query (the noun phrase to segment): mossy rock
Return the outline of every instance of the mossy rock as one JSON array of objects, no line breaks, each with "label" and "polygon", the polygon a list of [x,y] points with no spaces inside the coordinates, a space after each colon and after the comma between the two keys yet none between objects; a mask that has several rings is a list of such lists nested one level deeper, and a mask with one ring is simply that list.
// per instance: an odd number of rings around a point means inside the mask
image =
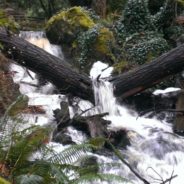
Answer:
[{"label": "mossy rock", "polygon": [[110,55],[111,55],[110,48],[109,49],[109,44],[111,44],[115,41],[114,38],[112,31],[111,31],[107,28],[104,27],[100,29],[99,32],[99,36],[98,34],[97,39],[95,43],[95,47],[96,51],[100,52],[101,54]]},{"label": "mossy rock", "polygon": [[60,43],[61,44],[66,43],[70,43],[70,44],[75,40],[78,32],[87,30],[95,25],[95,24],[85,9],[81,7],[72,7],[72,8],[62,11],[59,13],[50,18],[46,25],[46,32],[47,36],[51,42],[56,44]]},{"label": "mossy rock", "polygon": [[1,8],[0,10],[0,27],[3,27],[8,29],[14,32],[17,32],[20,27],[18,23],[16,23],[12,16],[8,16],[5,11],[4,12]]},{"label": "mossy rock", "polygon": [[91,66],[95,61],[100,60],[108,62],[114,58],[112,51],[113,46],[115,41],[113,33],[110,29],[105,27],[102,25],[97,23],[95,19],[92,19],[91,12],[81,7],[73,7],[69,9],[62,11],[58,14],[53,16],[48,22],[46,26],[46,32],[47,36],[52,43],[61,45],[66,59],[78,68],[83,71],[88,72]]}]

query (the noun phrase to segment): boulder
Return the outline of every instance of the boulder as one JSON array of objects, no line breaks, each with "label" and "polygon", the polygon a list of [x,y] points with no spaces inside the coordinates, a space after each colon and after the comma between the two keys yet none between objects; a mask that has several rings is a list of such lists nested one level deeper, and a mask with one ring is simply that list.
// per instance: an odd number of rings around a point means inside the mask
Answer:
[{"label": "boulder", "polygon": [[106,62],[112,62],[114,59],[114,57],[112,49],[115,41],[113,33],[110,29],[102,25],[97,23],[97,19],[93,18],[96,17],[89,11],[84,8],[80,7],[73,7],[63,11],[53,16],[47,23],[46,28],[46,33],[48,38],[52,43],[61,45],[66,59],[79,69],[84,71],[88,72],[92,65],[95,61],[100,60]]}]

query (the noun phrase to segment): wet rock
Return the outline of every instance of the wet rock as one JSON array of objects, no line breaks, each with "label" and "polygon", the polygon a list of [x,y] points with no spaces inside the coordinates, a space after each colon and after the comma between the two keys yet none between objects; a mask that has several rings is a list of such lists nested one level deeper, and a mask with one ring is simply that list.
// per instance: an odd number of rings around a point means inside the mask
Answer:
[{"label": "wet rock", "polygon": [[[167,122],[173,122],[175,117],[175,108],[177,100],[178,97],[180,92],[178,91],[174,91],[172,92],[168,92],[166,96],[166,94],[163,94],[153,95],[152,92],[144,92],[134,96],[128,98],[122,101],[121,101],[129,107],[137,111],[139,116],[145,116],[150,118],[155,117],[161,120],[167,120]],[[173,109],[173,113],[172,111]]]},{"label": "wet rock", "polygon": [[84,132],[89,136],[94,138],[95,137],[106,137],[108,133],[107,126],[109,123],[110,125],[110,121],[106,120],[103,119],[103,117],[107,115],[106,113],[98,114],[91,116],[84,117],[80,116],[74,118],[71,124],[78,130],[80,130]]},{"label": "wet rock", "polygon": [[130,143],[129,139],[127,135],[127,131],[123,129],[116,131],[111,131],[109,134],[109,141],[115,146],[121,148],[126,148],[126,146],[130,145]]},{"label": "wet rock", "polygon": [[65,130],[60,132],[54,133],[57,134],[53,136],[53,141],[59,143],[63,144],[64,145],[75,144],[72,140],[72,138],[68,135],[66,134]]},{"label": "wet rock", "polygon": [[70,115],[69,112],[68,102],[62,101],[60,104],[61,109],[57,109],[53,111],[55,119],[56,119],[57,125],[57,130],[59,131],[68,126],[69,126]]},{"label": "wet rock", "polygon": [[95,25],[95,24],[88,14],[83,8],[79,7],[74,7],[67,10],[62,11],[52,17],[51,18],[47,23],[46,28],[46,32],[47,36],[52,43],[57,44],[55,43],[66,44],[72,44],[76,37],[78,32],[87,30]]},{"label": "wet rock", "polygon": [[8,16],[8,13],[5,11],[1,9],[0,10],[0,18],[1,16],[0,23],[0,27],[8,29],[6,30],[11,33],[11,31],[17,33],[19,28],[20,28],[19,24],[16,22],[15,21],[13,17],[14,16]]},{"label": "wet rock", "polygon": [[[97,161],[97,157],[93,156],[87,156],[89,157],[85,157],[82,159],[80,164],[81,168],[84,168],[83,172],[95,173],[97,173],[99,170],[98,162]],[[83,174],[85,173],[81,173]]]}]

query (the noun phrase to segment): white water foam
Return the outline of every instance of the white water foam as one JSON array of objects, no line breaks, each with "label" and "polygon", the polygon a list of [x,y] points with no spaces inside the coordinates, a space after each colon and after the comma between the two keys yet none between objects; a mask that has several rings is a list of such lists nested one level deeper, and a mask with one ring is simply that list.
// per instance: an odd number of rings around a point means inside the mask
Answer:
[{"label": "white water foam", "polygon": [[[122,106],[118,104],[113,94],[113,87],[108,81],[101,78],[103,75],[103,70],[109,66],[101,63],[102,62],[98,62],[93,65],[91,72],[91,77],[93,80],[93,86],[95,94],[95,100],[97,107],[99,113],[107,112],[110,114],[105,118],[111,121],[109,128],[114,130],[125,129],[128,131],[128,135],[130,139],[131,144],[123,154],[127,159],[127,160],[137,171],[141,176],[145,178],[151,183],[158,182],[159,178],[162,183],[160,176],[164,180],[165,180],[171,177],[172,173],[178,176],[172,180],[176,184],[182,184],[184,180],[184,175],[181,173],[184,169],[184,140],[182,137],[175,135],[172,131],[172,125],[166,122],[157,120],[153,118],[151,119],[143,117],[137,117],[138,114],[130,112],[127,108]],[[130,179],[136,183],[143,183],[139,180],[134,176],[134,178],[128,168],[126,168],[126,172],[124,171],[116,170],[110,169],[109,173],[110,172],[124,176]],[[106,71],[105,76],[106,77],[111,74]],[[168,93],[168,90],[163,91]],[[175,91],[180,89],[174,89]]]},{"label": "white water foam", "polygon": [[[184,171],[184,139],[172,133],[172,125],[165,122],[158,121],[157,119],[151,119],[143,117],[137,117],[137,113],[133,112],[118,104],[113,94],[113,86],[106,80],[110,75],[112,68],[107,65],[100,62],[97,62],[93,67],[90,74],[93,81],[94,92],[95,94],[96,107],[82,115],[91,115],[97,113],[108,112],[110,115],[105,117],[112,122],[108,128],[114,130],[127,129],[131,144],[127,149],[122,151],[122,153],[129,163],[145,178],[151,183],[156,182],[156,179],[160,179],[160,175],[164,180],[170,177],[174,169],[174,174],[179,175],[171,181],[176,184],[182,184],[184,180],[183,169]],[[27,117],[33,118],[33,122],[37,121],[38,124],[42,125],[50,122],[53,118],[52,110],[59,107],[59,104],[62,99],[57,95],[46,95],[48,91],[43,89],[38,91],[37,85],[38,83],[34,73],[30,72],[30,74],[23,68],[21,68],[16,65],[12,65],[12,70],[17,72],[15,74],[14,81],[20,84],[20,89],[23,94],[27,94],[30,98],[29,105],[43,105],[44,110],[47,112],[46,115],[27,115]],[[21,36],[33,43],[38,41],[38,44],[44,49],[57,56],[59,56],[59,52],[54,49],[59,47],[52,47],[52,45],[48,46],[49,42],[45,40],[45,36],[43,32],[35,33],[36,32],[26,33],[21,32]],[[106,166],[103,170],[105,172],[117,174],[125,177],[136,184],[143,183],[133,175],[125,165],[121,164],[121,166],[115,167],[110,167]],[[74,139],[78,136],[76,143],[83,142],[86,138],[84,135],[69,127],[69,133],[73,136],[70,136]],[[50,142],[50,146],[57,152],[63,151],[64,147],[60,144]],[[80,101],[78,105],[83,110],[91,108],[93,105],[85,101]],[[113,163],[118,160],[114,158],[109,158],[102,156],[97,156],[100,162],[109,162]],[[39,42],[39,38],[44,42]],[[75,112],[70,108],[71,111]]]},{"label": "white water foam", "polygon": [[[14,64],[12,64],[10,69],[14,74],[14,75],[13,79],[15,83],[19,84],[19,89],[21,93],[28,96],[29,100],[28,105],[35,106],[41,106],[45,112],[45,114],[23,114],[24,120],[28,121],[30,126],[31,125],[43,125],[48,124],[54,121],[53,112],[54,109],[60,108],[60,103],[61,101],[66,99],[64,95],[53,95],[52,92],[54,88],[54,86],[50,83],[49,82],[45,85],[41,87],[38,86],[38,79],[37,75],[33,72],[21,66]],[[22,31],[19,36],[25,39],[31,43],[58,57],[63,57],[62,51],[59,46],[54,45],[50,44],[50,43],[46,37],[44,32],[40,31],[36,32],[30,31]]]}]

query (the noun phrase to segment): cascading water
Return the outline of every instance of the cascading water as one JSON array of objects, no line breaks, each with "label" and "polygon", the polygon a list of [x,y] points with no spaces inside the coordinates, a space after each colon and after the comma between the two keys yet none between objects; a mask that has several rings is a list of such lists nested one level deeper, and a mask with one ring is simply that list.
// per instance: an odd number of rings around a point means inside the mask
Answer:
[{"label": "cascading water", "polygon": [[[35,105],[42,106],[46,113],[44,114],[25,114],[23,115],[23,119],[30,123],[28,124],[31,125],[47,125],[51,124],[54,126],[56,125],[54,123],[53,110],[60,108],[60,103],[61,101],[65,101],[67,100],[65,96],[63,95],[53,94],[54,87],[51,83],[47,82],[45,85],[40,87],[37,75],[33,72],[25,68],[15,64],[12,64],[10,69],[14,74],[15,72],[14,79],[13,77],[14,82],[19,84],[19,89],[21,93],[28,96],[29,100],[28,105]],[[32,31],[22,31],[19,36],[23,38],[33,44],[43,49],[51,54],[61,58],[63,59],[64,57],[61,49],[59,46],[50,44],[50,43],[46,37],[45,33],[41,31],[36,32]],[[75,141],[73,142],[79,142],[84,139],[84,137],[82,133],[78,132],[69,127],[68,130],[70,133],[75,134]],[[57,152],[62,151],[65,147],[60,144],[59,144],[52,142],[50,144]]]},{"label": "cascading water", "polygon": [[[126,108],[118,104],[113,94],[113,86],[109,82],[104,80],[112,70],[112,68],[108,68],[108,66],[100,62],[96,62],[91,71],[91,77],[93,80],[93,84],[95,95],[95,99],[97,107],[99,113],[107,112],[110,114],[105,118],[111,121],[111,124],[109,125],[109,129],[126,129],[131,142],[131,146],[127,147],[127,150],[123,150],[122,154],[138,173],[144,178],[151,183],[161,183],[166,180],[170,178],[172,174],[177,175],[172,182],[176,184],[182,184],[184,180],[183,170],[184,168],[184,139],[178,136],[173,133],[171,125],[166,122],[155,119],[151,119],[142,117],[138,117],[137,113],[130,111]],[[107,168],[108,172],[115,173],[130,179],[136,183],[142,183],[142,181],[138,180],[126,167],[122,166],[122,168],[116,169]]]},{"label": "cascading water", "polygon": [[[124,157],[141,176],[145,178],[151,183],[161,183],[161,177],[165,180],[171,177],[172,173],[177,176],[171,181],[176,184],[182,184],[184,180],[183,169],[184,171],[184,139],[174,134],[173,134],[171,125],[166,122],[155,119],[151,119],[143,117],[138,117],[137,113],[129,110],[125,107],[118,104],[113,94],[113,86],[105,80],[109,76],[112,71],[112,68],[100,62],[94,63],[94,65],[90,73],[93,83],[96,105],[96,107],[90,111],[87,111],[85,115],[107,112],[110,114],[104,118],[112,121],[108,128],[113,130],[126,129],[131,143],[126,150],[122,150],[122,154]],[[14,81],[20,85],[20,91],[29,97],[29,105],[42,105],[47,114],[43,115],[25,115],[29,122],[40,124],[45,124],[53,121],[52,109],[60,108],[60,102],[67,99],[62,95],[55,95],[49,94],[50,88],[53,88],[51,84],[48,84],[41,88],[38,88],[38,81],[36,77],[36,74],[21,67],[13,64],[11,67],[11,71],[16,71]],[[58,46],[51,45],[43,32],[21,32],[20,36],[34,44],[44,49],[48,52],[59,57],[63,57],[62,52]],[[136,184],[143,183],[123,164],[117,167],[107,166],[101,170],[106,173],[113,173],[124,177]],[[83,134],[70,127],[68,129],[68,133],[76,143],[82,142],[87,139]],[[119,161],[115,158],[96,155],[100,163],[112,162]],[[93,107],[90,103],[85,101],[80,101],[78,105],[83,110]],[[54,147],[56,151],[60,151],[64,148],[61,144],[51,143]],[[75,110],[71,108],[71,112],[75,112]]]}]

